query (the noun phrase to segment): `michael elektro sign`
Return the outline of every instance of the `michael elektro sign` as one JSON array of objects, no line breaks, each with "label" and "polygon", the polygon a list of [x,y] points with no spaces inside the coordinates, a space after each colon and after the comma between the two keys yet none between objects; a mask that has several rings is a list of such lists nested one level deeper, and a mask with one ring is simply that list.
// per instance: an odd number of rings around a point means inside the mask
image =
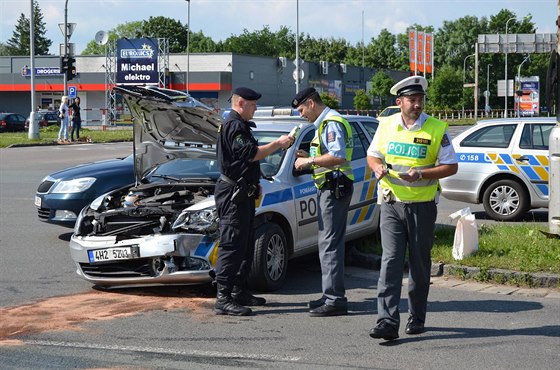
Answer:
[{"label": "michael elektro sign", "polygon": [[157,39],[151,38],[141,38],[137,39],[117,39],[117,67],[116,84],[127,85],[158,85],[158,43]]}]

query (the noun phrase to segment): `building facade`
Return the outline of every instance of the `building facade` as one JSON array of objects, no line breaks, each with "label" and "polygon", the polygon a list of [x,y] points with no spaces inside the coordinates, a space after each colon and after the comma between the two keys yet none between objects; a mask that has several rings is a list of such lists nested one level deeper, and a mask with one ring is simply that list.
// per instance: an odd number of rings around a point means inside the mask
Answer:
[{"label": "building facade", "polygon": [[[229,108],[229,100],[232,90],[239,86],[248,86],[262,93],[259,104],[265,106],[288,106],[296,92],[294,61],[284,58],[265,57],[228,53],[214,53],[194,54],[168,54],[168,66],[165,70],[165,87],[178,90],[187,91],[194,97],[218,110]],[[327,92],[339,100],[341,109],[353,109],[353,101],[356,89],[366,89],[372,76],[376,73],[376,69],[321,62],[304,62],[301,66],[299,89],[313,86],[321,92]],[[84,124],[100,124],[107,107],[107,91],[110,87],[106,80],[106,56],[75,56],[77,74],[72,80],[67,82],[67,88],[72,88],[81,99]],[[0,57],[0,112],[14,112],[27,116],[31,109],[31,87],[30,58],[21,56]],[[59,56],[36,56],[35,61],[35,103],[42,109],[57,109],[64,94],[63,75],[59,73],[60,61]],[[115,116],[107,119],[116,122],[127,118],[127,108],[117,96],[114,108]],[[394,71],[388,74],[396,81],[408,76],[408,72]]]}]

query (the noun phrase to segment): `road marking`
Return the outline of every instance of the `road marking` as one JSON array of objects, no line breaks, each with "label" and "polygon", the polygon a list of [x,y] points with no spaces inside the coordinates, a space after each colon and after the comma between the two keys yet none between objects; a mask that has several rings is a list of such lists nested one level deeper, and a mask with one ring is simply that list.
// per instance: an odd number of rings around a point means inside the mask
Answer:
[{"label": "road marking", "polygon": [[204,357],[236,359],[261,360],[266,361],[276,361],[293,362],[300,361],[301,357],[291,357],[271,355],[261,354],[247,354],[197,350],[178,350],[156,347],[123,346],[115,345],[90,344],[84,343],[75,343],[59,341],[37,340],[22,340],[25,344],[54,347],[60,347],[103,350],[111,350],[115,351],[149,353]]}]

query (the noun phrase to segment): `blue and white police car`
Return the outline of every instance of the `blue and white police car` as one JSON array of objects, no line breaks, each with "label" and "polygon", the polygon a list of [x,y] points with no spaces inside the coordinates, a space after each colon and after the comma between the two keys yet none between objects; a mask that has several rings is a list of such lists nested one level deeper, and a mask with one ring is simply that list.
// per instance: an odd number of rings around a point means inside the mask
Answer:
[{"label": "blue and white police car", "polygon": [[[118,90],[124,96],[134,117],[134,149],[136,185],[108,193],[98,198],[79,215],[70,243],[70,252],[79,276],[96,285],[107,287],[164,284],[201,284],[210,282],[219,246],[218,223],[213,194],[219,171],[215,153],[215,144],[220,118],[210,109],[194,105],[185,93],[155,88],[123,87]],[[260,145],[265,144],[289,132],[297,125],[304,123],[293,145],[288,150],[279,150],[261,161],[261,195],[256,201],[256,231],[255,256],[251,276],[252,285],[259,290],[277,290],[285,280],[289,259],[317,251],[317,214],[316,189],[309,173],[296,172],[293,166],[298,148],[308,150],[315,130],[299,116],[256,118],[257,127],[253,132]],[[375,233],[380,222],[376,196],[377,180],[366,164],[366,152],[378,124],[376,118],[361,116],[346,116],[352,127],[354,148],[352,161],[355,177],[355,187],[348,217],[347,241]]]},{"label": "blue and white police car", "polygon": [[458,172],[454,175],[440,180],[443,196],[448,199],[477,204],[482,203],[488,216],[495,220],[510,221],[518,219],[530,209],[548,207],[549,191],[549,136],[556,122],[556,118],[525,118],[486,120],[482,121],[458,135],[452,140],[459,164]]}]

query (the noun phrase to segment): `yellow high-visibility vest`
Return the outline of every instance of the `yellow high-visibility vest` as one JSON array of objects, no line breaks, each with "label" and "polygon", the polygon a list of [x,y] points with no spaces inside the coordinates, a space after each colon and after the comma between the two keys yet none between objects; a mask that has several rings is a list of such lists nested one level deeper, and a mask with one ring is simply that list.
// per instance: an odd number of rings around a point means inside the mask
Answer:
[{"label": "yellow high-visibility vest", "polygon": [[438,180],[432,179],[424,179],[411,183],[401,179],[396,173],[408,171],[411,167],[420,170],[435,166],[439,149],[448,124],[429,116],[419,131],[410,131],[403,128],[397,116],[380,124],[377,130],[379,150],[385,157],[385,161],[389,170],[389,174],[380,180],[379,185],[392,191],[398,201],[407,202],[417,202],[430,201],[434,199],[438,188]]},{"label": "yellow high-visibility vest", "polygon": [[327,124],[328,121],[335,121],[341,123],[344,127],[346,131],[346,140],[345,144],[346,156],[346,160],[343,164],[332,167],[314,167],[312,177],[317,188],[321,189],[326,181],[326,174],[336,170],[340,171],[346,175],[350,180],[354,181],[353,169],[352,171],[351,163],[353,148],[353,144],[351,127],[347,120],[340,116],[333,116],[328,117],[320,124],[310,145],[310,157],[321,156],[321,144],[320,139],[324,128]]}]

